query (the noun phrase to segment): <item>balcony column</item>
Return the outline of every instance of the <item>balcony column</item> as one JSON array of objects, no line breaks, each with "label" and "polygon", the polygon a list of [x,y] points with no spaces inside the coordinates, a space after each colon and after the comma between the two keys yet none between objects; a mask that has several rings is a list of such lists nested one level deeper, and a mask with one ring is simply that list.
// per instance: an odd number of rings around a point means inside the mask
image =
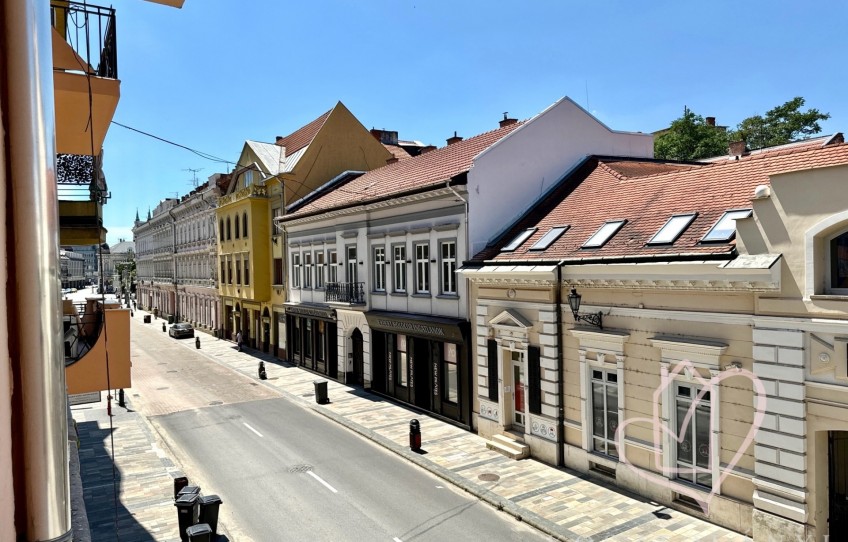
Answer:
[{"label": "balcony column", "polygon": [[59,282],[59,229],[55,166],[56,160],[51,29],[48,3],[41,0],[23,0],[0,3],[0,79],[7,82],[0,94],[0,130],[15,150],[8,157],[0,147],[0,222],[8,226],[0,231],[0,282],[17,286],[0,292],[0,344],[8,344],[8,349],[0,349],[0,428],[0,540],[67,541],[72,539],[69,482],[67,407]]}]

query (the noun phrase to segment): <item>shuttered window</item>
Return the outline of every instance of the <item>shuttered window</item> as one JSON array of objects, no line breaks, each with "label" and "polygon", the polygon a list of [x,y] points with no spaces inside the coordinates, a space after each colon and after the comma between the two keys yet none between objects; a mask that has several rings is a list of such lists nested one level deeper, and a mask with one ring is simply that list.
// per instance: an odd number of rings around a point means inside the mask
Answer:
[{"label": "shuttered window", "polygon": [[488,398],[492,401],[498,401],[498,348],[496,340],[488,340]]},{"label": "shuttered window", "polygon": [[528,393],[529,411],[533,414],[541,414],[541,378],[540,355],[540,348],[535,346],[528,346]]}]

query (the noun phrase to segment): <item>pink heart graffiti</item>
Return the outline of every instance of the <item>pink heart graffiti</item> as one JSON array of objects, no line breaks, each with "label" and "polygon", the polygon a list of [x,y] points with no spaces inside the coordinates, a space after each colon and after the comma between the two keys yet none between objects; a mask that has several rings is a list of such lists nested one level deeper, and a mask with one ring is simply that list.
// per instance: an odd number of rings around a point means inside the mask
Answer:
[{"label": "pink heart graffiti", "polygon": [[[618,425],[615,437],[620,456],[619,460],[638,475],[695,500],[701,507],[704,513],[708,514],[710,501],[720,490],[722,483],[731,472],[751,444],[765,417],[766,396],[765,387],[758,377],[748,370],[738,368],[726,370],[708,380],[702,378],[693,364],[687,360],[683,360],[669,372],[664,366],[661,370],[661,383],[653,395],[653,418],[629,418]],[[751,426],[744,440],[735,454],[724,468],[719,467],[720,475],[712,478],[712,484],[709,492],[699,491],[688,485],[673,480],[680,474],[692,474],[697,470],[693,467],[664,466],[661,452],[655,452],[654,456],[655,466],[664,477],[659,479],[655,474],[635,466],[626,459],[625,428],[632,423],[650,423],[653,429],[654,448],[663,450],[663,436],[668,435],[679,443],[683,442],[688,427],[699,403],[725,380],[730,378],[747,378],[752,382],[756,398],[755,415]],[[676,377],[683,373],[702,388],[693,400],[681,424],[679,433],[664,424],[660,414],[661,396],[673,383]],[[709,469],[713,471],[713,461],[720,461],[719,455],[712,452],[709,456]],[[711,407],[710,412],[711,440],[714,421],[716,409]],[[711,398],[717,394],[711,393]]]}]

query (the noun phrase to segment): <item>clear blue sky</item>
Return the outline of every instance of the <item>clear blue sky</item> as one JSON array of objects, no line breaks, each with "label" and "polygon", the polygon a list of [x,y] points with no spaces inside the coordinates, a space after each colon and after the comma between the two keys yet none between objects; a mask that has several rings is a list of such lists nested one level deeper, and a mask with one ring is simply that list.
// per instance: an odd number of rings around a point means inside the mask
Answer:
[{"label": "clear blue sky", "polygon": [[[342,101],[365,126],[397,130],[401,138],[442,146],[455,131],[464,138],[495,128],[504,111],[519,119],[529,118],[567,94],[613,129],[648,132],[663,128],[682,114],[684,104],[702,116],[716,116],[718,124],[733,126],[747,116],[761,113],[794,97],[802,95],[810,106],[833,115],[822,126],[824,134],[848,130],[848,104],[845,97],[848,62],[843,51],[848,21],[848,2],[623,0],[546,1],[406,0],[187,0],[182,10],[138,0],[116,0],[121,99],[113,120],[210,154],[235,162],[245,139],[273,142],[276,135],[286,135]],[[191,191],[192,168],[201,180],[228,167],[113,125],[105,141],[105,170],[112,197],[104,209],[109,244],[132,238],[131,229],[137,208],[142,218],[162,199]]]}]

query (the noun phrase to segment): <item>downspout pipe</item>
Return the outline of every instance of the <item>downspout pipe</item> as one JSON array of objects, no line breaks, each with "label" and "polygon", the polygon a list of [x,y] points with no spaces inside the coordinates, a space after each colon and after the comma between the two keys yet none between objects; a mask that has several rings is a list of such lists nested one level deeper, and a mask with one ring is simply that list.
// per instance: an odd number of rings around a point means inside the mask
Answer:
[{"label": "downspout pipe", "polygon": [[557,438],[556,465],[559,467],[564,466],[564,400],[565,396],[564,389],[564,347],[562,323],[562,270],[565,260],[561,260],[557,265],[556,270],[555,297],[556,317],[557,370],[558,380],[557,384],[558,396],[557,421]]},{"label": "downspout pipe", "polygon": [[[468,226],[469,218],[469,202],[450,185],[452,178],[448,178],[446,182],[446,187],[458,198],[464,203],[464,228],[465,248],[464,261],[470,260],[469,249],[470,251]],[[476,374],[474,375],[469,374],[467,390],[469,397],[468,403],[469,407],[468,418],[467,422],[469,427],[472,427],[473,395],[474,391],[473,382],[476,378]],[[472,311],[470,291],[468,293],[468,282],[466,278],[466,312],[469,323],[476,321],[475,315]],[[469,346],[467,354],[470,361],[473,361],[472,353],[470,346],[476,342],[469,340]],[[471,368],[475,367],[476,363],[470,362]],[[469,324],[469,336],[473,327]]]},{"label": "downspout pipe", "polygon": [[0,522],[0,540],[37,541],[68,541],[72,539],[68,442],[67,395],[65,379],[60,282],[58,199],[56,177],[55,117],[49,3],[39,0],[0,1],[0,128],[2,135],[0,154],[0,216],[6,226],[0,233],[0,278],[6,287],[0,295],[0,345],[0,384],[5,384],[0,391]]}]

